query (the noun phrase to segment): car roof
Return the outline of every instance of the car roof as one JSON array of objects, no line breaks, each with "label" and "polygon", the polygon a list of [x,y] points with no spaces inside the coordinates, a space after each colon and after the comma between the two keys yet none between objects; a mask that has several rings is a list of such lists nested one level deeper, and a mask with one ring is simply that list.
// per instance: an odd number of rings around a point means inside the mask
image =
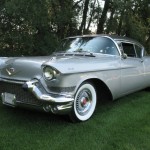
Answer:
[{"label": "car roof", "polygon": [[131,38],[130,38],[123,36],[114,35],[112,34],[113,35],[105,34],[93,34],[89,35],[87,35],[73,36],[68,38],[74,38],[87,37],[108,37],[114,40],[115,41],[123,41],[137,43],[137,44],[142,46],[139,42]]}]

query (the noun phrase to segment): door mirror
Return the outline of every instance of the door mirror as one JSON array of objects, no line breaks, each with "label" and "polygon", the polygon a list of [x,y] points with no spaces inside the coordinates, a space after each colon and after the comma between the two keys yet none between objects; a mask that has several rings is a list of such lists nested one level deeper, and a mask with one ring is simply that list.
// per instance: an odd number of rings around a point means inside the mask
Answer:
[{"label": "door mirror", "polygon": [[125,53],[123,53],[122,56],[123,59],[127,59],[127,54]]}]

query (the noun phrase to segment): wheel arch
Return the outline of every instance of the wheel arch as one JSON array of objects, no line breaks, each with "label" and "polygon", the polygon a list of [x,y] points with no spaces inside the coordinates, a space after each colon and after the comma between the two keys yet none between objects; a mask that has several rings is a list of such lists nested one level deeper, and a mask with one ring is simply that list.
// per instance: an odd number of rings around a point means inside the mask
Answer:
[{"label": "wheel arch", "polygon": [[90,83],[95,87],[98,98],[97,97],[98,101],[101,100],[103,101],[108,100],[113,100],[113,96],[108,86],[101,80],[97,78],[89,78],[87,79],[86,79],[80,82],[77,87],[76,86],[75,93],[76,93],[78,89],[83,83],[88,82]]}]

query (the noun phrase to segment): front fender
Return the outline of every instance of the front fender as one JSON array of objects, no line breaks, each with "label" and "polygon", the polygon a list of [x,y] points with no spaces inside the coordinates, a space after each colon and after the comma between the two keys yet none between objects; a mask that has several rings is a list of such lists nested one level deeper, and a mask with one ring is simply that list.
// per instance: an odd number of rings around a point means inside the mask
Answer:
[{"label": "front fender", "polygon": [[[94,80],[95,79],[100,80],[97,76],[93,75],[88,75],[82,78],[80,78],[79,82],[78,82],[74,91],[74,95],[76,93],[81,84],[87,81],[88,80]],[[100,81],[105,82],[103,80]]]}]

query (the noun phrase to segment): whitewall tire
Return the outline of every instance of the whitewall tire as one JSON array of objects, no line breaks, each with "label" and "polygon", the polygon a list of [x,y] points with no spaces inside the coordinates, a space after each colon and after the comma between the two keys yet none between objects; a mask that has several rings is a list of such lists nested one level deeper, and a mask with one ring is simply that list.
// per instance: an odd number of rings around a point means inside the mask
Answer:
[{"label": "whitewall tire", "polygon": [[81,121],[85,121],[89,119],[93,114],[95,110],[96,107],[97,97],[96,91],[94,87],[91,83],[85,82],[87,83],[83,83],[78,89],[75,95],[75,98],[72,112],[70,116],[71,120],[74,122]]}]

